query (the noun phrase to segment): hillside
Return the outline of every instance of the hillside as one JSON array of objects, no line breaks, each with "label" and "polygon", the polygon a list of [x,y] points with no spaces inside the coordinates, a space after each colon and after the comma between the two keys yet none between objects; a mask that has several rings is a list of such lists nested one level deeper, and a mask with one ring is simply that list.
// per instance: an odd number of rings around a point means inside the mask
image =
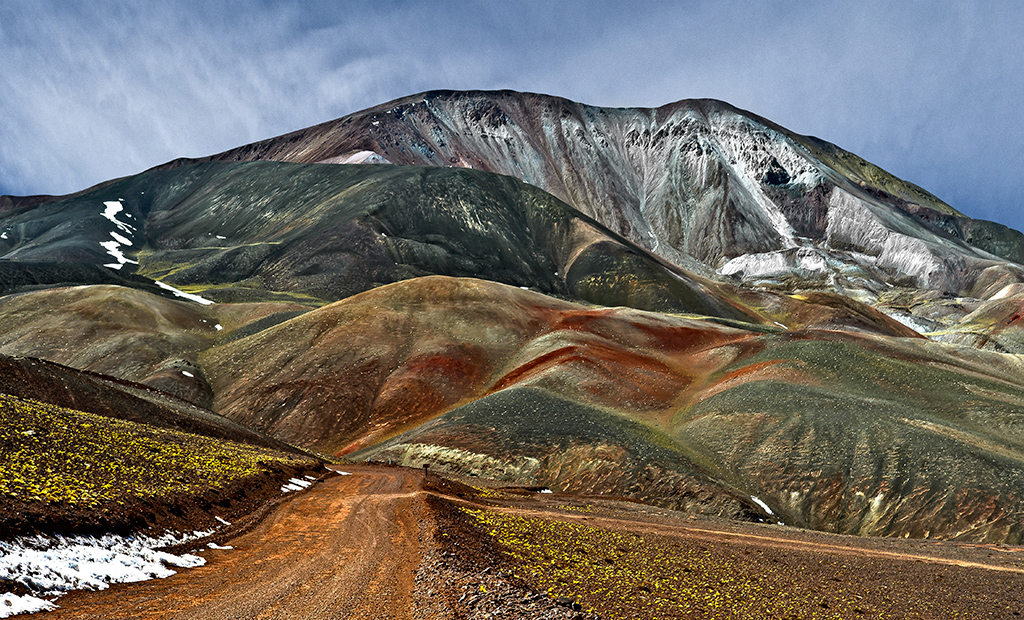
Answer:
[{"label": "hillside", "polygon": [[812,137],[798,135],[756,115],[715,100],[684,100],[654,109],[593,107],[554,97],[517,92],[435,91],[399,99],[317,126],[231,150],[209,159],[229,161],[267,160],[302,162],[388,162],[401,165],[470,167],[510,175],[548,191],[632,241],[673,263],[693,269],[701,267],[751,283],[782,285],[792,273],[827,290],[850,291],[869,299],[897,281],[958,294],[971,290],[982,271],[994,267],[1011,270],[1013,280],[1020,281],[1021,268],[1006,263],[1024,259],[1024,235],[995,223],[969,219],[920,187],[901,180],[837,146]]},{"label": "hillside", "polygon": [[102,416],[106,424],[144,424],[317,461],[302,449],[355,460],[422,466],[448,475],[580,495],[601,494],[708,517],[768,522],[849,534],[1020,544],[1024,530],[1024,408],[1021,320],[1024,245],[1020,233],[968,218],[928,193],[825,141],[802,136],[719,101],[682,101],[655,109],[592,107],[552,97],[508,92],[432,92],[401,99],[324,124],[198,160],[181,160],[63,197],[4,198],[0,216],[0,391],[7,398]]}]

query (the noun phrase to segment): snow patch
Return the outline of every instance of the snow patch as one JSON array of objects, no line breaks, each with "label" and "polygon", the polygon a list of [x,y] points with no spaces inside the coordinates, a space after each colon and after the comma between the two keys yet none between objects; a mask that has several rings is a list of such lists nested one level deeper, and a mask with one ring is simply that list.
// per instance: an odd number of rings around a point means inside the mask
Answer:
[{"label": "snow patch", "polygon": [[125,264],[138,264],[138,262],[127,258],[120,250],[121,245],[117,240],[112,241],[100,242],[99,245],[105,249],[107,253],[111,255],[118,262],[105,264],[103,266],[119,270]]},{"label": "snow patch", "polygon": [[[187,534],[169,533],[159,537],[106,535],[101,537],[79,536],[42,536],[22,537],[9,542],[0,542],[0,579],[19,583],[44,596],[54,597],[71,590],[103,590],[113,583],[127,583],[167,577],[177,573],[172,568],[187,568],[201,566],[206,562],[204,558],[188,554],[174,555],[156,549],[211,535],[211,530]],[[19,597],[9,593],[0,595],[0,618],[16,614],[53,609],[57,607],[53,602],[31,596]]]},{"label": "snow patch", "polygon": [[546,488],[539,490],[539,493],[546,494],[553,494],[553,491],[550,489]]},{"label": "snow patch", "polygon": [[194,378],[194,374],[184,370],[182,370],[181,373],[185,376],[190,378]]},{"label": "snow patch", "polygon": [[226,526],[230,526],[231,524],[232,523],[218,516],[215,516],[215,519],[222,524]]},{"label": "snow patch", "polygon": [[200,296],[184,292],[176,288],[166,284],[158,280],[153,280],[159,287],[171,292],[177,296],[205,305],[210,305],[215,302],[204,298]]},{"label": "snow patch", "polygon": [[227,238],[224,236],[220,235],[216,235],[216,238],[220,240],[224,240]]},{"label": "snow patch", "polygon": [[214,327],[217,331],[221,331],[223,329],[222,325],[218,323],[219,324],[215,324]]},{"label": "snow patch", "polygon": [[774,513],[768,505],[756,496],[750,496],[750,499],[760,506],[766,513],[772,516],[776,516]]},{"label": "snow patch", "polygon": [[50,601],[29,595],[20,596],[10,593],[5,593],[0,596],[0,618],[7,618],[15,615],[33,613],[58,609],[57,605]]},{"label": "snow patch", "polygon": [[109,220],[125,233],[130,235],[134,233],[135,227],[128,224],[117,219],[117,214],[123,211],[123,206],[120,201],[105,201],[104,203],[105,209],[102,214],[102,216]]},{"label": "snow patch", "polygon": [[308,487],[312,484],[310,481],[296,478],[290,478],[286,484],[281,487],[281,492],[286,492],[300,491]]},{"label": "snow patch", "polygon": [[0,239],[8,239],[6,230],[5,232],[1,233],[0,234]]},{"label": "snow patch", "polygon": [[110,234],[113,239],[122,245],[131,246],[133,245],[132,241],[114,231],[111,231]]},{"label": "snow patch", "polygon": [[[124,208],[120,200],[116,201],[107,201],[103,203],[105,208],[101,215],[110,221],[124,234],[120,234],[116,231],[111,231],[110,234],[113,240],[98,243],[104,250],[114,258],[116,262],[104,264],[105,267],[119,270],[126,264],[138,264],[138,262],[127,258],[121,250],[121,246],[132,246],[133,242],[129,237],[135,233],[135,227],[118,219],[117,215],[122,212]],[[131,215],[126,213],[127,218]]]},{"label": "snow patch", "polygon": [[1003,299],[1013,294],[1020,288],[1020,284],[1009,284],[1000,289],[996,294],[989,298],[990,301],[993,301]]},{"label": "snow patch", "polygon": [[208,548],[216,550],[231,550],[235,547],[231,546],[221,546],[213,542],[206,543]]}]

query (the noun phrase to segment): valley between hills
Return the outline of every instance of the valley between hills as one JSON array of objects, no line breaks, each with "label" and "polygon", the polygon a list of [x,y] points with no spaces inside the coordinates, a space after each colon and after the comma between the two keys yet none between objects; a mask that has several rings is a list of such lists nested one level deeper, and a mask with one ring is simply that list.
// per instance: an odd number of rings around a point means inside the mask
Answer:
[{"label": "valley between hills", "polygon": [[174,617],[701,618],[1007,618],[1019,616],[1024,540],[1024,234],[971,217],[838,147],[713,100],[687,100],[655,109],[601,108],[525,93],[436,91],[404,98],[308,129],[200,159],[183,159],[65,196],[0,197],[0,616],[35,610],[66,618]]}]

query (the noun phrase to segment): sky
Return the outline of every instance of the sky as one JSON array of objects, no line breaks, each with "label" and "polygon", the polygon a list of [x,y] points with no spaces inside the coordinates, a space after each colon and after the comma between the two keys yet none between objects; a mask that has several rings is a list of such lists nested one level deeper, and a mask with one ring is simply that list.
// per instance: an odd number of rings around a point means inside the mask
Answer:
[{"label": "sky", "polygon": [[968,215],[1024,229],[1024,21],[1024,4],[1016,1],[760,1],[704,0],[605,2],[600,0],[520,1],[509,0],[329,1],[100,1],[0,0],[0,194],[63,194],[112,178],[133,174],[175,158],[203,156],[322,122],[406,95],[433,89],[510,89],[551,94],[594,105],[652,107],[687,98],[717,98],[765,117],[796,132],[821,137],[921,186]]}]

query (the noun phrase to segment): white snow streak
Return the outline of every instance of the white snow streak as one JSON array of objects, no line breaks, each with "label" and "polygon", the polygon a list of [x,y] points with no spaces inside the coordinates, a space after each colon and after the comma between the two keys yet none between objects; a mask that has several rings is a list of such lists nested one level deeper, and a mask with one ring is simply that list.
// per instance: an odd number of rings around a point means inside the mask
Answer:
[{"label": "white snow streak", "polygon": [[[118,219],[117,214],[124,210],[120,201],[107,201],[103,203],[105,208],[101,215],[113,223],[124,235],[120,234],[116,231],[109,232],[114,241],[99,242],[100,246],[115,259],[115,263],[103,264],[107,267],[119,270],[125,264],[138,264],[138,262],[127,258],[121,250],[121,246],[132,246],[133,242],[129,237],[134,234],[135,227]],[[130,213],[125,215],[130,217]]]},{"label": "white snow streak", "polygon": [[200,296],[184,292],[165,283],[158,280],[153,281],[160,287],[173,293],[177,296],[205,305],[210,305],[215,302],[204,298]]},{"label": "white snow streak", "polygon": [[751,496],[750,499],[756,503],[766,511],[769,515],[774,516],[774,512],[770,508],[770,507],[756,496]]}]

